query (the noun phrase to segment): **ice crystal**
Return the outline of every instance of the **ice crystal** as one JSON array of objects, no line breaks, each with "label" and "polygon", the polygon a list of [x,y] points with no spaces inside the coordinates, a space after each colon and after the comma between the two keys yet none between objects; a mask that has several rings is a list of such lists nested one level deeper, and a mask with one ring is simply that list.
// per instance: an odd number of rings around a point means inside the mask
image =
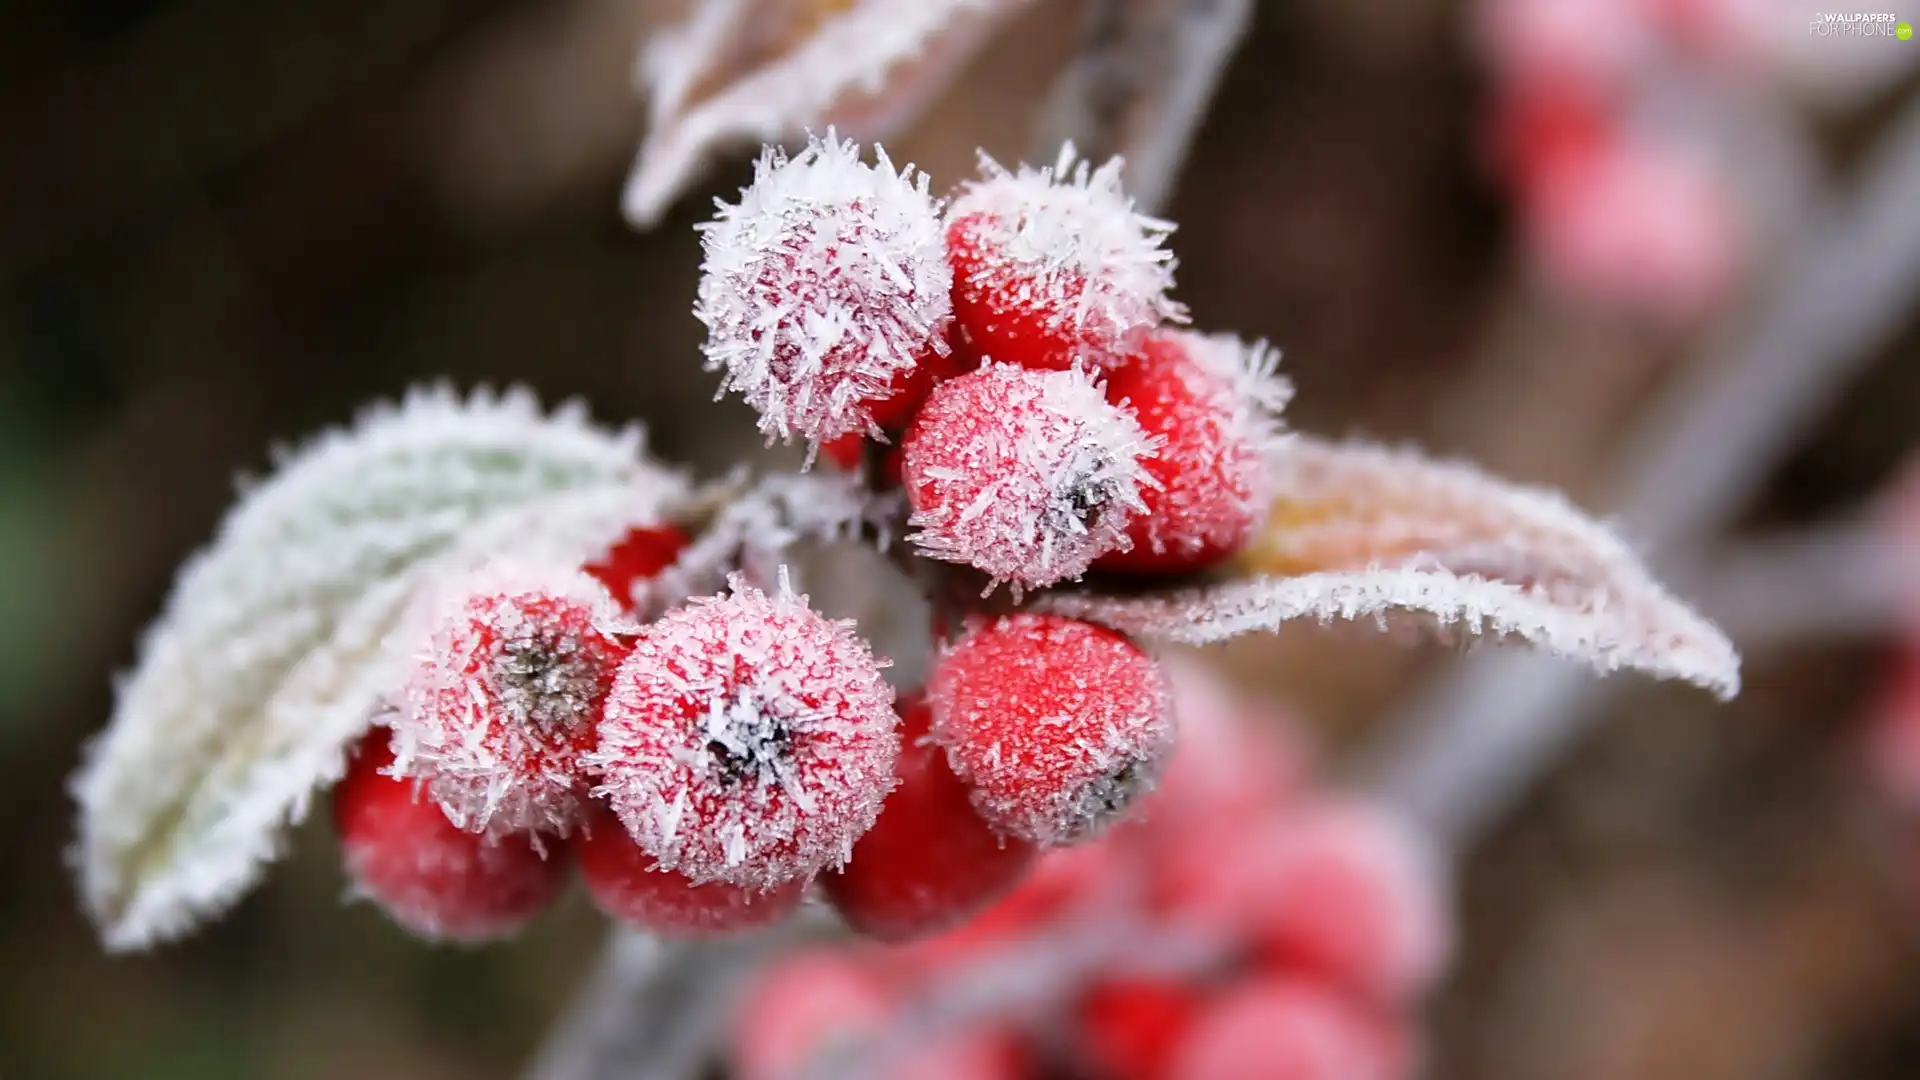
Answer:
[{"label": "ice crystal", "polygon": [[720,881],[768,890],[844,859],[854,840],[872,824],[889,789],[898,745],[892,691],[880,676],[881,665],[846,622],[827,621],[789,591],[768,595],[736,579],[732,594],[698,599],[652,624],[621,668],[600,727],[598,749],[584,760],[601,777],[599,788],[636,841],[661,863],[697,883]]},{"label": "ice crystal", "polygon": [[640,76],[651,91],[650,130],[640,149],[622,199],[626,216],[637,225],[653,224],[701,166],[703,158],[723,144],[779,141],[836,122],[869,138],[884,137],[909,118],[945,84],[998,18],[1025,0],[700,0],[686,24],[653,40],[642,54]]},{"label": "ice crystal", "polygon": [[1286,438],[1268,460],[1277,495],[1272,518],[1241,559],[1252,578],[1131,598],[1062,593],[1042,598],[1042,608],[1091,619],[1139,636],[1193,644],[1209,643],[1301,618],[1330,619],[1411,615],[1427,628],[1517,638],[1607,672],[1627,667],[1692,681],[1728,698],[1739,690],[1739,656],[1720,631],[1662,589],[1628,548],[1604,527],[1582,515],[1555,492],[1503,484],[1466,465],[1430,461],[1414,453],[1358,444],[1336,445],[1296,435]]},{"label": "ice crystal", "polygon": [[274,477],[248,485],[211,546],[183,567],[163,614],[146,635],[136,667],[120,684],[114,720],[92,744],[72,785],[80,810],[76,863],[86,906],[112,948],[139,948],[173,936],[239,897],[276,852],[285,826],[303,815],[312,789],[341,775],[344,747],[367,726],[375,700],[398,687],[405,658],[385,649],[386,638],[422,583],[495,554],[579,561],[611,544],[634,520],[658,519],[684,492],[684,483],[644,457],[638,431],[610,432],[590,426],[577,406],[545,416],[525,391],[466,398],[436,388],[412,393],[400,405],[373,407],[355,424],[281,457]]},{"label": "ice crystal", "polygon": [[823,440],[874,429],[871,407],[891,394],[919,364],[948,354],[951,279],[937,207],[928,191],[928,180],[909,166],[896,174],[884,150],[876,148],[878,167],[863,164],[857,146],[828,133],[789,159],[778,147],[765,149],[737,206],[721,204],[714,219],[700,226],[705,254],[695,314],[710,330],[705,349],[709,369],[725,371],[723,389],[739,392],[760,415],[760,428],[770,437]]},{"label": "ice crystal", "polygon": [[416,652],[401,711],[393,724],[396,759],[393,776],[421,778],[450,821],[460,828],[494,834],[534,831],[566,836],[579,819],[585,792],[578,769],[578,754],[592,742],[593,727],[623,651],[607,634],[619,626],[618,608],[599,583],[573,566],[547,567],[502,559],[434,591],[423,640],[401,640]]},{"label": "ice crystal", "polygon": [[1045,372],[992,363],[979,371],[941,384],[927,401],[905,445],[904,473],[914,504],[911,541],[927,556],[974,567],[1021,590],[1079,577],[1098,556],[1125,546],[1128,521],[1145,509],[1140,490],[1152,482],[1142,463],[1157,447],[1130,414],[1108,403],[1084,371]]},{"label": "ice crystal", "polygon": [[[1176,260],[1163,243],[1173,224],[1139,214],[1121,188],[1122,163],[1117,157],[1094,171],[1067,145],[1052,168],[1008,170],[983,153],[980,179],[966,182],[947,208],[947,222],[959,265],[956,305],[1037,316],[1040,331],[1069,346],[1061,362],[1112,363],[1138,348],[1147,333],[1163,323],[1186,321],[1185,307],[1169,297]],[[991,345],[980,347],[991,359],[1014,359],[993,356]]]}]

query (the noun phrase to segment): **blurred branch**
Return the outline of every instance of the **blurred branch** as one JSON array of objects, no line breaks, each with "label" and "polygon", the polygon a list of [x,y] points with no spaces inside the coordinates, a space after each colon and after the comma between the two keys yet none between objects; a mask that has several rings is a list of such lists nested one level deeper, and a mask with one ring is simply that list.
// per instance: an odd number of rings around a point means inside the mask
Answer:
[{"label": "blurred branch", "polygon": [[1040,138],[1031,160],[1050,163],[1063,143],[1072,141],[1083,156],[1098,163],[1118,153],[1127,159],[1126,189],[1149,214],[1164,206],[1209,101],[1253,14],[1253,0],[1096,0],[1089,8],[1078,57],[1058,81],[1042,111]]},{"label": "blurred branch", "polygon": [[1761,649],[1821,640],[1887,634],[1897,626],[1902,613],[1901,570],[1895,565],[1884,521],[1864,515],[1783,535],[1739,543],[1714,556],[1695,590],[1703,609],[1726,629],[1744,649]]},{"label": "blurred branch", "polygon": [[[1750,318],[1701,352],[1643,417],[1613,475],[1611,503],[1628,534],[1662,553],[1665,570],[1683,585],[1696,580],[1709,545],[1914,307],[1920,282],[1920,99],[1915,99],[1889,129],[1863,168],[1852,199],[1831,199],[1813,215],[1807,243],[1755,296]],[[1613,684],[1598,684],[1569,666],[1520,654],[1492,654],[1458,666],[1393,719],[1367,770],[1374,787],[1430,832],[1440,850],[1458,856],[1600,717]]]}]

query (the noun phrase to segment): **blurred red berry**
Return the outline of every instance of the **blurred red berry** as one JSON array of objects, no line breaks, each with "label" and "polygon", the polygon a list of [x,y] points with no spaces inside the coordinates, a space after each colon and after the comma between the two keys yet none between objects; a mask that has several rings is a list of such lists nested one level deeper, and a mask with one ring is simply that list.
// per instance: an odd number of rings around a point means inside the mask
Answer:
[{"label": "blurred red berry", "polygon": [[631,610],[635,607],[635,587],[652,579],[675,562],[688,541],[684,533],[673,525],[634,527],[600,559],[586,565],[584,571],[600,582],[624,609]]},{"label": "blurred red berry", "polygon": [[1277,435],[1276,418],[1291,391],[1272,374],[1276,355],[1264,344],[1249,346],[1230,335],[1207,336],[1181,331],[1161,331],[1149,337],[1142,351],[1112,372],[1106,387],[1107,399],[1133,412],[1145,433],[1160,440],[1156,452],[1143,463],[1153,482],[1140,489],[1146,512],[1132,519],[1127,530],[1129,545],[1098,557],[1095,568],[1136,573],[1178,573],[1202,568],[1237,553],[1266,511],[1269,495],[1264,459]]},{"label": "blurred red berry", "polygon": [[903,940],[931,933],[963,919],[1013,886],[1033,862],[1033,847],[1023,840],[998,836],[979,816],[971,802],[971,791],[952,774],[944,750],[929,740],[931,710],[924,700],[915,700],[902,710],[902,751],[894,766],[898,786],[888,795],[876,822],[855,844],[848,864],[821,877],[825,893],[848,924],[858,931],[885,940]]},{"label": "blurred red berry", "polygon": [[1409,1066],[1405,1037],[1378,1017],[1362,1011],[1324,985],[1294,977],[1264,976],[1232,986],[1196,1016],[1171,1053],[1167,1080],[1398,1080]]},{"label": "blurred red berry", "polygon": [[970,565],[1021,590],[1079,577],[1099,556],[1126,546],[1129,522],[1144,510],[1143,488],[1150,484],[1145,463],[1155,449],[1131,413],[1109,403],[1088,375],[1079,371],[1041,372],[997,364],[943,383],[935,389],[903,441],[903,479],[912,507],[913,542],[929,557]]},{"label": "blurred red berry", "polygon": [[1880,689],[1871,708],[1866,745],[1869,769],[1882,795],[1903,813],[1920,814],[1920,642],[1907,646],[1894,660],[1893,669]]},{"label": "blurred red berry", "polygon": [[602,911],[637,927],[666,936],[695,937],[718,935],[769,925],[794,912],[801,900],[805,883],[798,879],[764,892],[725,883],[694,884],[678,872],[658,868],[655,859],[638,846],[611,812],[603,809],[594,813],[574,844],[582,877],[595,903]]},{"label": "blurred red berry", "polygon": [[951,272],[946,260],[943,226],[924,177],[909,168],[897,174],[882,150],[877,168],[862,163],[856,144],[816,139],[790,160],[778,148],[765,151],[738,205],[723,206],[714,219],[700,227],[705,254],[695,314],[710,330],[705,349],[709,368],[725,370],[725,388],[740,392],[760,416],[760,427],[768,436],[823,441],[866,431],[911,405],[888,400],[903,397],[915,371],[927,358],[945,356],[951,312]]},{"label": "blurred red berry", "polygon": [[387,729],[377,727],[362,740],[333,794],[333,821],[341,843],[345,867],[355,892],[374,901],[395,922],[415,935],[432,940],[476,943],[508,937],[518,932],[554,899],[566,882],[565,842],[547,838],[537,847],[529,834],[486,837],[462,830],[450,822],[439,806],[416,791],[414,782],[385,775],[394,760]]},{"label": "blurred red berry", "polygon": [[875,819],[893,782],[892,768],[899,749],[892,693],[880,676],[880,664],[849,623],[827,620],[790,593],[770,596],[737,580],[731,595],[698,599],[650,624],[620,668],[598,730],[600,744],[587,761],[601,779],[599,790],[643,849],[696,884],[717,881],[768,891],[840,861]]},{"label": "blurred red berry", "polygon": [[420,779],[453,824],[468,830],[508,833],[538,830],[565,836],[578,818],[586,789],[579,757],[593,745],[595,723],[626,648],[606,631],[618,614],[600,584],[581,572],[495,564],[450,586],[436,600],[406,682],[403,706],[393,720],[394,775]]},{"label": "blurred red berry", "polygon": [[847,1053],[884,1026],[891,1006],[884,982],[845,952],[818,949],[793,953],[770,964],[756,978],[739,1004],[732,1027],[729,1059],[738,1080],[793,1080]]},{"label": "blurred red berry", "polygon": [[929,688],[935,736],[945,747],[955,774],[975,789],[974,801],[984,818],[998,830],[1045,846],[1087,838],[1124,813],[1136,796],[1149,789],[1173,737],[1169,688],[1154,659],[1122,635],[1081,621],[1050,615],[1016,614],[987,623],[945,651],[936,662]]},{"label": "blurred red berry", "polygon": [[1100,1076],[1112,1080],[1163,1080],[1172,1054],[1202,1008],[1203,996],[1195,988],[1174,982],[1142,978],[1111,978],[1095,984],[1082,999],[1075,1015],[1079,1049]]},{"label": "blurred red berry", "polygon": [[967,362],[995,361],[1035,368],[1065,369],[1078,364],[1106,365],[1137,349],[1146,333],[1166,320],[1184,321],[1185,309],[1168,298],[1175,260],[1161,245],[1172,224],[1139,215],[1121,189],[1118,159],[1090,173],[1086,162],[1075,163],[1068,147],[1053,168],[1037,170],[1022,166],[1016,175],[983,157],[981,179],[965,183],[947,211],[947,239],[952,267],[956,344]]}]

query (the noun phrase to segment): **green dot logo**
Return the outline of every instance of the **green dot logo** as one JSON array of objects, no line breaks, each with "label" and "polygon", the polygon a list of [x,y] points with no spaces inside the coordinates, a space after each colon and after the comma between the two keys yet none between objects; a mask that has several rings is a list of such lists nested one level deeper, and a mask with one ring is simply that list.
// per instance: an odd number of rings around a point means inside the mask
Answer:
[{"label": "green dot logo", "polygon": [[1912,25],[1906,22],[1900,22],[1895,29],[1895,34],[1900,40],[1905,41],[1911,39],[1913,35],[1913,29]]}]

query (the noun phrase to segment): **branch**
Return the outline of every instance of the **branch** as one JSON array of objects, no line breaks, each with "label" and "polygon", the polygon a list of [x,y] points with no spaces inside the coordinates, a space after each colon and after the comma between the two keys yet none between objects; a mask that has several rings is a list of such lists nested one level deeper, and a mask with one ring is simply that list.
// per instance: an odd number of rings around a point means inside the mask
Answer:
[{"label": "branch", "polygon": [[1220,78],[1251,20],[1253,0],[1095,0],[1086,17],[1080,54],[1055,85],[1042,111],[1040,137],[1031,161],[1054,161],[1061,143],[1072,141],[1086,159],[1098,162],[1117,154],[1126,157],[1126,188],[1143,210],[1151,214],[1164,205]]},{"label": "branch", "polygon": [[1705,611],[1746,649],[1776,648],[1805,642],[1887,634],[1897,629],[1903,615],[1903,593],[1897,586],[1906,570],[1896,565],[1884,522],[1866,515],[1815,526],[1790,534],[1743,542],[1716,555],[1694,591]]},{"label": "branch", "polygon": [[[1809,244],[1763,289],[1745,330],[1705,349],[1643,418],[1608,490],[1628,533],[1665,553],[1668,570],[1684,583],[1720,531],[1909,313],[1920,294],[1920,216],[1912,204],[1920,188],[1920,103],[1919,98],[1898,118],[1864,167],[1853,199],[1832,201],[1813,216]],[[1388,737],[1365,770],[1377,790],[1431,832],[1439,849],[1459,856],[1599,717],[1612,690],[1573,670],[1532,657],[1508,654],[1477,657],[1442,679],[1387,726]]]}]

